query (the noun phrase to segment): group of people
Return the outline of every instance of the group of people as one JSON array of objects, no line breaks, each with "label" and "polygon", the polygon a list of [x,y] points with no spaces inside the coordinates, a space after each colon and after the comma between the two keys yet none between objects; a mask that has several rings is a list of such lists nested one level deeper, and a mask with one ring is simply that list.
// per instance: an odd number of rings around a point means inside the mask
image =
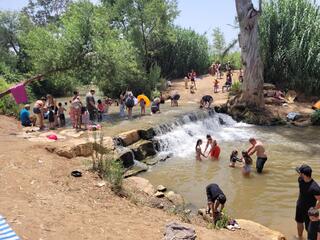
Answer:
[{"label": "group of people", "polygon": [[[230,156],[230,162],[229,166],[233,168],[235,167],[237,162],[242,163],[242,171],[245,176],[249,176],[251,172],[253,161],[251,156],[255,154],[257,155],[256,166],[256,170],[258,173],[262,173],[265,164],[267,160],[267,156],[263,142],[259,141],[254,138],[250,138],[248,142],[252,145],[246,151],[242,151],[242,157],[238,157],[238,150],[233,150]],[[196,155],[196,160],[201,161],[203,156],[208,159],[209,155],[212,160],[219,160],[221,149],[216,140],[214,140],[210,135],[206,135],[207,141],[206,146],[204,152],[202,152],[201,146],[203,142],[198,138],[195,149]],[[209,153],[206,155],[207,148],[210,148]]]},{"label": "group of people", "polygon": [[186,77],[184,78],[185,82],[185,88],[188,89],[189,87],[188,85],[189,83],[190,80],[190,93],[193,94],[194,94],[197,89],[196,82],[197,75],[195,71],[192,68],[191,72],[187,73]]},{"label": "group of people", "polygon": [[[312,175],[312,168],[305,164],[304,164],[296,168],[296,170],[299,175],[298,179],[299,189],[299,194],[296,206],[295,220],[297,224],[297,239],[303,239],[303,234],[304,228],[307,232],[307,240],[320,240],[320,220],[319,216],[320,200],[320,188],[316,181],[313,180]],[[207,214],[210,214],[215,222],[225,206],[226,200],[227,200],[226,196],[218,185],[213,183],[206,186],[207,204],[208,202]]]}]

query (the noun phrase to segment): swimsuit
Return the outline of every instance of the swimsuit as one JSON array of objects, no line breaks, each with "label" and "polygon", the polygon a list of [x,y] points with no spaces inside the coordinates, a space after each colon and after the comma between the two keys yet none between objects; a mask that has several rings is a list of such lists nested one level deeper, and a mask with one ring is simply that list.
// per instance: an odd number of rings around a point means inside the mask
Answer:
[{"label": "swimsuit", "polygon": [[265,162],[267,161],[267,157],[257,157],[256,165],[256,169],[258,173],[262,173],[262,171],[264,167]]},{"label": "swimsuit", "polygon": [[217,144],[215,147],[213,147],[210,153],[210,156],[214,158],[218,159],[220,154],[220,148]]}]

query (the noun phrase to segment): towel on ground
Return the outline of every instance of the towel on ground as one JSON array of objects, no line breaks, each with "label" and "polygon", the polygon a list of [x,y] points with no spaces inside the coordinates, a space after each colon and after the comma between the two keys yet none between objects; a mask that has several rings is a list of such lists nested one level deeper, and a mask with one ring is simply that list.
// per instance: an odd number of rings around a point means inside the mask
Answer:
[{"label": "towel on ground", "polygon": [[20,239],[7,223],[4,217],[0,215],[0,240],[20,240]]}]

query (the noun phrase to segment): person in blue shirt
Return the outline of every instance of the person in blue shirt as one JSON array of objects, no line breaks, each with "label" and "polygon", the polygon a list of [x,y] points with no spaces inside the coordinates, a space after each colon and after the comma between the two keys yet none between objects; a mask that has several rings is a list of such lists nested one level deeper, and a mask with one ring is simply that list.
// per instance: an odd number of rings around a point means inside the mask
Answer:
[{"label": "person in blue shirt", "polygon": [[26,104],[28,105],[25,105],[23,109],[20,112],[20,117],[21,125],[25,127],[32,126],[33,124],[33,123],[30,118],[30,112],[29,114],[30,106],[30,105]]}]

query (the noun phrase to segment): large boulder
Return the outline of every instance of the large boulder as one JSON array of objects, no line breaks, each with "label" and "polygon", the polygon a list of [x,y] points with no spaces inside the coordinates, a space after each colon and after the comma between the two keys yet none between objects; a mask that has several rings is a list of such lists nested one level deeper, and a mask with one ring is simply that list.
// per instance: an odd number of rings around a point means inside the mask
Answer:
[{"label": "large boulder", "polygon": [[152,196],[154,195],[155,191],[155,190],[152,184],[147,179],[139,177],[130,177],[123,180],[123,188],[127,191],[133,193],[138,192],[143,193],[151,197]]},{"label": "large boulder", "polygon": [[170,200],[173,204],[177,206],[181,206],[185,204],[183,197],[179,194],[174,193],[173,191],[169,191],[169,192],[165,194],[165,197]]},{"label": "large boulder", "polygon": [[138,133],[141,139],[147,140],[151,140],[155,135],[154,129],[152,128],[148,128],[150,129],[142,130],[138,130]]},{"label": "large boulder", "polygon": [[146,140],[141,140],[137,142],[130,146],[130,148],[133,152],[135,156],[135,159],[139,161],[144,160],[146,157],[156,155],[156,152],[154,148],[153,142]]},{"label": "large boulder", "polygon": [[138,175],[139,173],[144,172],[148,170],[148,166],[145,164],[144,163],[135,161],[135,162],[134,166],[130,167],[124,174],[124,178],[125,178]]},{"label": "large boulder", "polygon": [[126,168],[132,167],[134,164],[134,156],[131,150],[127,148],[122,148],[124,149],[117,149],[115,153],[114,159],[116,159],[122,162],[123,163],[123,167]]},{"label": "large boulder", "polygon": [[128,146],[140,140],[140,136],[138,132],[138,130],[132,130],[127,132],[121,133],[118,137],[118,139],[120,139],[122,144],[125,146]]},{"label": "large boulder", "polygon": [[253,239],[258,239],[279,240],[286,240],[286,237],[281,233],[277,231],[272,230],[258,223],[252,221],[240,219],[237,219],[237,221],[242,229],[245,230],[247,230],[252,236]]}]

